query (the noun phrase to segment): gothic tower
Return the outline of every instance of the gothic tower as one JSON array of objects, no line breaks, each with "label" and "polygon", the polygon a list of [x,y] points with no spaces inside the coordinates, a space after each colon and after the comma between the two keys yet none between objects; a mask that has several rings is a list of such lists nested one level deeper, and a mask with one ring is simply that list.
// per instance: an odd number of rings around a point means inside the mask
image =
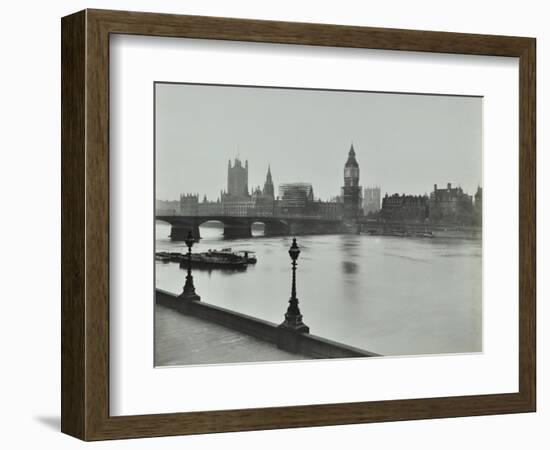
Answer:
[{"label": "gothic tower", "polygon": [[353,220],[357,220],[361,214],[361,186],[359,186],[359,181],[360,173],[359,166],[355,157],[355,151],[352,143],[344,169],[344,185],[342,189],[344,208],[344,219]]},{"label": "gothic tower", "polygon": [[270,166],[268,166],[268,169],[266,179],[263,190],[263,195],[268,196],[274,198],[274,187],[272,179],[271,171],[270,170]]},{"label": "gothic tower", "polygon": [[248,161],[245,161],[245,166],[243,167],[240,159],[236,158],[233,166],[233,168],[229,159],[228,166],[227,191],[229,195],[237,197],[246,197],[249,195],[248,190]]}]

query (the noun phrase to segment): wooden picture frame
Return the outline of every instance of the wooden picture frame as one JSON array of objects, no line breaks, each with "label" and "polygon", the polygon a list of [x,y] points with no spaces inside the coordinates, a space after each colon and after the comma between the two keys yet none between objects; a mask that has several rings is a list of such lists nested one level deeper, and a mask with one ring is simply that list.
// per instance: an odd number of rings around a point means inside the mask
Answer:
[{"label": "wooden picture frame", "polygon": [[[100,10],[87,10],[62,18],[62,349],[62,432],[86,440],[114,439],[344,424],[526,412],[536,411],[536,332],[535,328],[536,266],[535,56],[536,42],[533,38],[482,35],[345,26]],[[519,391],[515,393],[347,403],[131,416],[109,416],[109,35],[118,33],[140,35],[375,49],[513,57],[519,58],[519,137],[520,196],[519,213]]]}]

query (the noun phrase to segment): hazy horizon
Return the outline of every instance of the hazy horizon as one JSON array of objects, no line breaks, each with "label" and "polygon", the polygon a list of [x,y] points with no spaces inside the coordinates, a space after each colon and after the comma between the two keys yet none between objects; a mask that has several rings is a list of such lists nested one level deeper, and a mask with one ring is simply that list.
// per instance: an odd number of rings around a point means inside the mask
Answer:
[{"label": "hazy horizon", "polygon": [[221,190],[226,190],[228,160],[238,157],[249,164],[249,189],[264,183],[268,165],[270,165],[276,192],[279,184],[286,182],[307,182],[312,183],[315,197],[325,200],[339,194],[343,181],[343,168],[352,141],[361,172],[360,183],[363,187],[379,185],[383,194],[404,193],[416,195],[432,192],[433,185],[444,186],[449,182],[471,194],[482,184],[482,98],[476,97],[315,90],[156,83],[156,131],[156,198],[160,200],[178,200],[181,193],[198,193],[201,199],[206,194],[209,200],[216,200]]}]

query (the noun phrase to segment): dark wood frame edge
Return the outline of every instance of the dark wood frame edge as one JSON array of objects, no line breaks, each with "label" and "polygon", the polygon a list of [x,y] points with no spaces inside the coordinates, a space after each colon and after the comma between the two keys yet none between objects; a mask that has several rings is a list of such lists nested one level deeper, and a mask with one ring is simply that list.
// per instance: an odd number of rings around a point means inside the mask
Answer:
[{"label": "dark wood frame edge", "polygon": [[[103,10],[84,10],[62,19],[62,319],[62,432],[86,440],[114,439],[314,426],[526,412],[536,411],[536,398],[536,129],[535,105],[536,43],[534,38],[479,35],[455,33],[280,22]],[[109,188],[108,141],[109,35],[113,33],[345,47],[519,57],[520,65],[520,177],[519,344],[519,393],[299,406],[253,409],[113,417],[109,415],[109,317],[108,310]]]}]

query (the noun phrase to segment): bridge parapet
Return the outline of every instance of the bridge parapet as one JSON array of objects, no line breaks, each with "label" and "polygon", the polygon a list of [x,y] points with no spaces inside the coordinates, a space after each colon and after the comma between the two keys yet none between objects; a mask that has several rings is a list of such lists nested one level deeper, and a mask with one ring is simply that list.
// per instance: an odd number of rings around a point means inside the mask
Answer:
[{"label": "bridge parapet", "polygon": [[222,214],[209,215],[199,214],[187,214],[183,215],[173,214],[157,214],[156,219],[171,223],[172,222],[180,220],[202,220],[203,222],[208,221],[222,221],[225,219],[249,219],[261,222],[265,220],[297,220],[326,221],[336,222],[344,220],[343,218],[338,216],[310,215],[301,215],[283,214],[279,215],[259,214],[245,214],[239,215],[222,213]]},{"label": "bridge parapet", "polygon": [[257,222],[265,224],[264,234],[267,236],[321,234],[342,233],[347,232],[341,220],[322,216],[304,215],[258,216],[214,215],[157,215],[155,219],[172,224],[171,239],[175,241],[184,240],[188,232],[192,232],[194,237],[200,240],[200,225],[209,221],[218,221],[224,225],[224,236],[230,238],[244,238],[252,236],[252,224]]}]

